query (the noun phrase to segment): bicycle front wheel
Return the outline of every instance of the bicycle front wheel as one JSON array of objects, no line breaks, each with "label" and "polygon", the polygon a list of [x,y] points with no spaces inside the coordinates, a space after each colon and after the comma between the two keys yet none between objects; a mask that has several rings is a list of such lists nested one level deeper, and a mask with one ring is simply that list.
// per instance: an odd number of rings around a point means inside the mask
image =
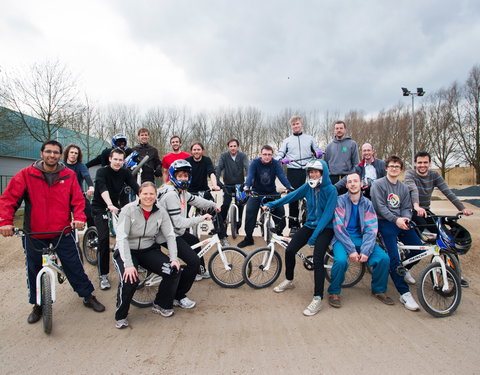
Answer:
[{"label": "bicycle front wheel", "polygon": [[[461,280],[461,269],[459,261],[457,255],[447,250],[443,249],[441,250],[440,251],[440,255],[443,259],[446,265],[447,265],[453,269],[458,275]],[[433,256],[431,261],[433,261],[434,257]]]},{"label": "bicycle front wheel", "polygon": [[138,269],[138,275],[139,283],[133,296],[131,303],[137,307],[144,308],[152,306],[156,296],[158,289],[159,284],[161,281],[159,276],[139,266]]},{"label": "bicycle front wheel", "polygon": [[93,265],[97,265],[98,260],[98,256],[97,252],[98,248],[98,233],[96,227],[92,226],[85,231],[83,238],[83,251],[85,258],[89,264]]},{"label": "bicycle front wheel", "polygon": [[[358,283],[362,279],[366,269],[365,263],[355,262],[351,262],[348,258],[348,268],[345,274],[345,278],[341,286],[343,288],[347,288],[352,287]],[[330,248],[326,253],[324,258],[325,276],[328,282],[331,282],[331,271],[334,261],[333,252]]]},{"label": "bicycle front wheel", "polygon": [[51,279],[45,272],[41,277],[41,299],[42,315],[44,332],[47,334],[50,334],[52,329],[53,309],[52,308],[52,294]]},{"label": "bicycle front wheel", "polygon": [[443,288],[445,287],[441,265],[438,263],[431,263],[421,272],[419,281],[417,287],[417,294],[422,307],[430,314],[436,317],[443,317],[450,316],[459,306],[461,299],[461,292],[460,279],[457,273],[450,267],[446,265],[446,273],[448,285],[447,289]]},{"label": "bicycle front wheel", "polygon": [[219,249],[210,258],[208,268],[212,279],[219,285],[226,288],[236,288],[240,286],[245,282],[242,275],[242,267],[247,254],[240,249],[235,247],[223,247],[221,251],[225,260],[225,264]]},{"label": "bicycle front wheel", "polygon": [[[273,250],[273,256],[272,253],[272,249],[268,247],[264,247],[255,250],[248,255],[243,265],[242,274],[245,281],[250,287],[257,289],[265,288],[273,284],[278,278],[282,269],[282,262],[281,257],[277,251]],[[270,265],[267,270],[268,259],[272,255]]]},{"label": "bicycle front wheel", "polygon": [[230,209],[230,220],[229,218],[231,229],[231,234],[233,239],[236,239],[238,235],[238,231],[237,212],[236,207],[233,207],[233,205]]}]

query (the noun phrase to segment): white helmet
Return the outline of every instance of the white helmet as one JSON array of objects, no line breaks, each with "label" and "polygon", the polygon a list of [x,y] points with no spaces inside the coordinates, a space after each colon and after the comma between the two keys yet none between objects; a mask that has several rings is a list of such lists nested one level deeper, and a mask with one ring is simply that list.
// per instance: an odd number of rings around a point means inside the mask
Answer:
[{"label": "white helmet", "polygon": [[[305,168],[306,168],[307,176],[306,181],[312,189],[320,185],[322,181],[323,169],[323,165],[320,160],[316,159],[308,162]],[[315,179],[311,179],[309,176],[309,171],[312,170],[317,170],[321,171],[321,173],[320,177]]]}]

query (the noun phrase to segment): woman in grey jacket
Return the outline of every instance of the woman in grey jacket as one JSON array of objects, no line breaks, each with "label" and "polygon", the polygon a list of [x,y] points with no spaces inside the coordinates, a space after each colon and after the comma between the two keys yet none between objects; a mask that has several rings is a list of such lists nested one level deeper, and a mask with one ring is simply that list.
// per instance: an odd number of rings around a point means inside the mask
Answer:
[{"label": "woman in grey jacket", "polygon": [[[120,213],[116,233],[116,237],[118,249],[114,256],[114,263],[120,278],[117,296],[117,307],[115,315],[116,323],[116,328],[124,328],[128,326],[127,316],[131,301],[139,282],[137,269],[139,265],[148,270],[162,276],[162,281],[159,286],[153,306],[152,311],[166,317],[173,315],[173,300],[178,286],[180,275],[180,267],[177,257],[177,249],[174,232],[168,215],[165,210],[160,210],[156,204],[156,186],[151,182],[144,182],[139,188],[139,202],[132,202],[123,207]],[[168,247],[169,256],[162,253],[156,241],[157,236],[162,236]]]}]

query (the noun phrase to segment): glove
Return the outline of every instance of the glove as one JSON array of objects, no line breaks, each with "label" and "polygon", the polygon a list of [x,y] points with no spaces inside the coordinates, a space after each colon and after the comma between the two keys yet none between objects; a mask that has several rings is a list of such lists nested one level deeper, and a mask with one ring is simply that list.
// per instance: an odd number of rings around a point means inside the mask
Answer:
[{"label": "glove", "polygon": [[324,151],[320,150],[316,152],[315,155],[317,159],[319,159],[323,157],[324,153]]},{"label": "glove", "polygon": [[286,165],[290,163],[291,161],[290,159],[286,158],[283,159],[282,160],[281,158],[280,163]]},{"label": "glove", "polygon": [[250,195],[251,193],[251,187],[249,187],[245,186],[243,190],[245,194]]}]

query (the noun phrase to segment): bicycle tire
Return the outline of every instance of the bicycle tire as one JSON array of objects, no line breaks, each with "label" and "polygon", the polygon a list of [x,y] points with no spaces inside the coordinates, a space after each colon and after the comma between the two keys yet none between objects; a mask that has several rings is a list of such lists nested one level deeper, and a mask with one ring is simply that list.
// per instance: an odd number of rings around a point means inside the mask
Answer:
[{"label": "bicycle tire", "polygon": [[270,267],[266,272],[265,265],[272,251],[272,249],[268,247],[262,247],[251,252],[246,258],[242,268],[242,274],[245,281],[249,286],[255,289],[259,289],[268,287],[274,283],[278,278],[282,269],[282,262],[281,257],[277,251],[273,249],[273,255]]},{"label": "bicycle tire", "polygon": [[50,334],[52,330],[53,311],[52,306],[53,303],[52,298],[51,278],[45,273],[41,277],[41,303],[42,311],[43,329],[46,334]]},{"label": "bicycle tire", "polygon": [[[345,278],[341,286],[343,288],[347,288],[352,287],[358,283],[363,277],[365,273],[366,269],[366,263],[352,262],[347,258],[348,264],[348,268],[345,274]],[[334,259],[332,250],[328,250],[326,253],[324,258],[325,276],[328,282],[331,282],[331,267],[332,269]]]},{"label": "bicycle tire", "polygon": [[236,217],[236,209],[233,207],[231,207],[230,210],[230,221],[229,219],[231,230],[231,234],[233,239],[236,239],[238,235],[238,223]]},{"label": "bicycle tire", "polygon": [[[458,275],[461,280],[461,268],[458,257],[456,254],[451,251],[443,249],[440,250],[440,255],[443,259],[446,265],[450,266]],[[434,257],[432,257],[430,262],[433,262]]]},{"label": "bicycle tire", "polygon": [[141,267],[138,267],[138,275],[139,283],[133,296],[131,302],[135,306],[141,308],[151,307],[153,305],[158,289],[158,284],[153,285],[149,286],[145,285],[145,281],[154,274],[147,270]]},{"label": "bicycle tire", "polygon": [[218,249],[210,258],[208,267],[212,280],[224,288],[237,288],[245,283],[242,273],[243,264],[247,254],[242,250],[236,247],[223,247],[222,251],[227,260],[230,270],[226,270]]},{"label": "bicycle tire", "polygon": [[435,317],[446,317],[452,315],[458,307],[461,301],[462,292],[460,282],[460,278],[456,272],[450,267],[446,266],[447,277],[450,288],[446,291],[442,291],[443,278],[442,276],[441,265],[437,262],[430,264],[421,272],[417,287],[417,294],[421,305],[428,313]]},{"label": "bicycle tire", "polygon": [[95,226],[90,226],[85,232],[83,237],[82,246],[84,256],[88,263],[92,265],[97,265],[98,261],[98,234],[97,230]]}]

